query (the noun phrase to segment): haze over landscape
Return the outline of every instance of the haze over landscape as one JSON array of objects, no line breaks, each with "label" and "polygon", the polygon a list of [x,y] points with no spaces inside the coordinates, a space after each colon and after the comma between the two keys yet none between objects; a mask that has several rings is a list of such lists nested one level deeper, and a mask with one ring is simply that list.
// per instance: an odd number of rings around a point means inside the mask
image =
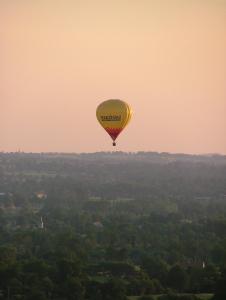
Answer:
[{"label": "haze over landscape", "polygon": [[0,263],[0,300],[226,300],[226,45],[226,0],[0,0]]},{"label": "haze over landscape", "polygon": [[100,102],[110,98],[124,99],[130,103],[134,112],[132,121],[119,138],[117,149],[125,151],[159,151],[193,153],[226,153],[226,75],[226,0],[204,1],[155,0],[129,1],[124,0],[106,1],[101,0],[89,1],[23,1],[12,1],[0,0],[0,38],[1,42],[0,55],[0,94],[1,114],[0,123],[1,151],[49,152],[87,152],[111,150],[111,141],[96,121],[95,112],[97,106]]}]

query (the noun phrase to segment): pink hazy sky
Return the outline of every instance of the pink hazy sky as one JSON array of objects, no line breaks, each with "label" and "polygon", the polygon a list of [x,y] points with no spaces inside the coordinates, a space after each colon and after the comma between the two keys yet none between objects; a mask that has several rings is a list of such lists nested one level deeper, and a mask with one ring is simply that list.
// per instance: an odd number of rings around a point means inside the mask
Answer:
[{"label": "pink hazy sky", "polygon": [[109,98],[124,99],[132,105],[134,113],[132,121],[118,139],[118,151],[158,151],[196,153],[226,153],[226,0],[60,0],[29,0],[0,0],[0,102],[1,106],[0,127],[0,151],[15,151],[19,150],[32,152],[49,151],[76,152],[109,151],[113,150],[110,138],[99,125],[95,116],[96,105]]}]

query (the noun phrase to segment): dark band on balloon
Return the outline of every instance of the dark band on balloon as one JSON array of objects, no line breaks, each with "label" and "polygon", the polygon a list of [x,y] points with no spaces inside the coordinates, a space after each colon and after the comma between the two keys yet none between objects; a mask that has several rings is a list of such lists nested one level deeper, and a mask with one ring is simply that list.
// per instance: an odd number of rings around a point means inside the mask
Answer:
[{"label": "dark band on balloon", "polygon": [[121,115],[110,115],[106,116],[101,116],[101,120],[104,121],[121,121]]}]

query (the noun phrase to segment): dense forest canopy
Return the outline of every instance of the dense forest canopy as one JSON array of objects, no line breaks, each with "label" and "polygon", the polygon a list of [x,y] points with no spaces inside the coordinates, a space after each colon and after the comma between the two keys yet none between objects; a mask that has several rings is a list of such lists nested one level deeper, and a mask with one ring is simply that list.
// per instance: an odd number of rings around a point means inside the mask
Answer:
[{"label": "dense forest canopy", "polygon": [[217,300],[226,299],[226,155],[191,155],[148,152],[128,153],[118,152],[108,153],[102,152],[87,154],[41,153],[0,153],[0,299],[52,299],[56,300],[77,299],[101,300],[122,299],[138,296],[142,299],[154,299],[152,295],[161,295],[162,299],[199,299],[194,294],[206,293]]}]

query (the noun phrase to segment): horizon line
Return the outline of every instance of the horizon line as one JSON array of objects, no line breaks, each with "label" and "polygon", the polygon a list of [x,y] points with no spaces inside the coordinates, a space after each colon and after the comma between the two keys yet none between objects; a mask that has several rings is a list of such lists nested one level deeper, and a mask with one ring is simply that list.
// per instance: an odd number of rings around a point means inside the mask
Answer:
[{"label": "horizon line", "polygon": [[171,155],[177,155],[196,156],[204,156],[208,157],[215,156],[226,156],[226,153],[214,153],[216,152],[210,153],[192,153],[178,152],[174,152],[160,151],[162,152],[156,151],[150,151],[152,150],[146,151],[140,151],[142,150],[136,151],[123,151],[119,150],[111,151],[103,151],[85,152],[81,152],[53,151],[39,151],[41,152],[25,151],[20,150],[14,151],[10,151],[0,150],[0,154],[44,154],[42,155],[49,154],[69,155],[94,154],[99,154],[103,153],[108,154],[147,154],[155,154],[162,155],[160,154]]}]

